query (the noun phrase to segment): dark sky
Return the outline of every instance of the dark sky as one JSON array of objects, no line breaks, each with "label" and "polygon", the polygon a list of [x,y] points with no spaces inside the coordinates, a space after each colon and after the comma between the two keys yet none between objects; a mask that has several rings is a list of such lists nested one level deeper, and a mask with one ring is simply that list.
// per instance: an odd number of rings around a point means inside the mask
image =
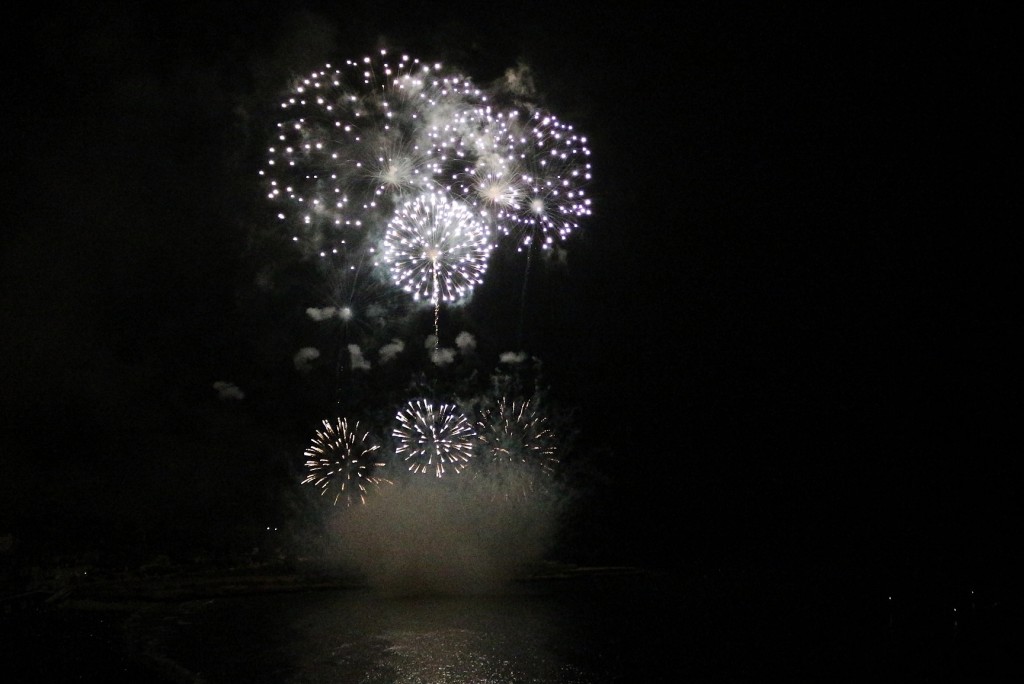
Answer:
[{"label": "dark sky", "polygon": [[[527,344],[542,360],[556,395],[577,410],[579,450],[573,465],[590,473],[592,541],[650,560],[675,551],[836,556],[867,552],[882,562],[952,565],[963,571],[1000,565],[1012,506],[1013,423],[1019,416],[1009,288],[1007,161],[1009,48],[1002,19],[975,9],[883,11],[686,2],[671,11],[623,4],[587,14],[546,2],[438,10],[423,2],[399,9],[384,3],[245,5],[175,3],[157,10],[103,7],[30,14],[11,30],[4,148],[8,172],[0,260],[1,458],[0,527],[25,537],[107,533],[113,540],[172,534],[175,519],[248,517],[253,525],[275,516],[305,422],[319,420],[319,399],[298,388],[290,362],[305,305],[254,286],[266,255],[251,238],[269,212],[256,182],[271,106],[291,74],[391,44],[489,82],[520,61],[531,66],[544,103],[591,138],[595,213],[568,245],[567,265],[531,275]],[[515,313],[498,289],[481,291],[475,317],[500,347]],[[218,401],[212,382],[234,381],[248,393],[242,403]]]}]

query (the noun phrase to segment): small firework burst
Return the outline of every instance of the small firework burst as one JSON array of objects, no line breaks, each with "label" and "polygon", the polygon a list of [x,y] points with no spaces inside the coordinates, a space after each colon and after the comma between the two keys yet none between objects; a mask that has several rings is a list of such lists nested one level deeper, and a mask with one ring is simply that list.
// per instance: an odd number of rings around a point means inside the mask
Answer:
[{"label": "small firework burst", "polygon": [[466,144],[472,151],[473,163],[464,166],[460,173],[455,175],[452,190],[459,198],[480,209],[498,234],[509,235],[512,229],[512,221],[523,200],[525,189],[522,182],[522,165],[519,159],[523,142],[515,135],[519,127],[516,113],[495,112],[488,107],[477,110],[472,117],[478,123],[466,137]]},{"label": "small firework burst", "polygon": [[356,503],[366,503],[366,497],[371,489],[391,482],[374,474],[386,464],[375,460],[380,447],[372,442],[368,431],[360,432],[358,420],[350,429],[346,418],[338,418],[334,424],[325,418],[322,422],[323,430],[317,430],[311,444],[305,451],[307,474],[301,484],[311,484],[321,489],[321,495],[333,494],[335,506],[340,502],[347,506]]},{"label": "small firework burst", "polygon": [[325,266],[323,281],[314,294],[325,310],[332,314],[315,319],[322,321],[336,321],[345,329],[372,335],[384,329],[390,322],[402,318],[408,307],[407,298],[390,283],[388,273],[375,265],[372,253],[343,250],[336,250],[321,262]]},{"label": "small firework burst", "polygon": [[524,498],[546,485],[558,462],[556,436],[548,426],[547,419],[530,400],[518,402],[500,398],[496,405],[481,409],[477,423],[478,456],[474,463],[474,476],[485,478],[495,486],[496,495],[505,498]]},{"label": "small firework burst", "polygon": [[397,134],[379,132],[375,141],[364,153],[366,158],[358,161],[357,165],[363,173],[372,193],[361,207],[366,211],[376,208],[376,202],[390,199],[396,200],[411,194],[416,194],[434,187],[433,178],[440,171],[437,163],[428,152],[421,149],[415,142],[399,138]]},{"label": "small firework burst", "polygon": [[528,400],[519,402],[509,401],[503,397],[494,406],[481,409],[477,427],[477,437],[482,446],[485,459],[492,462],[533,464],[550,475],[558,461],[555,433],[548,426],[546,417]]},{"label": "small firework burst", "polygon": [[395,453],[403,457],[409,465],[409,470],[414,473],[432,473],[441,478],[449,468],[459,474],[473,455],[475,433],[470,421],[455,405],[443,403],[436,406],[430,400],[417,399],[409,402],[396,416],[398,424],[391,433],[396,441]]}]

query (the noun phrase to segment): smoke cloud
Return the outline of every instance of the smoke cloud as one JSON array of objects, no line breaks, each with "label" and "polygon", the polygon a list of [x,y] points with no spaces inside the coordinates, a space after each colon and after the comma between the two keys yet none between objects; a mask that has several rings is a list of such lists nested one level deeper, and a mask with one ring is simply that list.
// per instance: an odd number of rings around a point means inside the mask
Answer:
[{"label": "smoke cloud", "polygon": [[296,369],[303,373],[309,372],[312,367],[312,362],[321,356],[319,350],[313,347],[303,347],[294,355],[293,360]]},{"label": "smoke cloud", "polygon": [[405,346],[402,340],[395,338],[389,343],[382,346],[379,351],[379,357],[380,363],[387,363],[394,359],[397,355],[403,351]]},{"label": "smoke cloud", "polygon": [[466,331],[462,331],[456,336],[455,343],[459,350],[464,353],[474,350],[476,347],[476,339],[472,334]]},{"label": "smoke cloud", "polygon": [[456,353],[454,349],[448,348],[437,348],[430,351],[430,356],[431,362],[438,366],[444,366],[454,362]]},{"label": "smoke cloud", "polygon": [[355,344],[349,344],[348,349],[350,356],[350,362],[353,370],[365,370],[367,371],[371,369],[371,365],[369,361],[365,359],[359,346]]},{"label": "smoke cloud", "polygon": [[226,381],[215,381],[212,386],[217,391],[219,400],[242,400],[245,396],[244,392],[234,384]]},{"label": "smoke cloud", "polygon": [[475,594],[497,592],[540,562],[553,545],[562,503],[554,488],[531,491],[529,496],[511,495],[517,488],[505,479],[499,481],[472,475],[468,469],[460,476],[438,478],[432,475],[409,474],[399,481],[375,491],[365,504],[331,510],[327,525],[329,540],[328,562],[359,577],[376,590],[391,595],[448,594]]},{"label": "smoke cloud", "polygon": [[504,352],[500,354],[499,359],[500,363],[511,364],[519,364],[524,362],[527,358],[527,354],[524,352]]}]

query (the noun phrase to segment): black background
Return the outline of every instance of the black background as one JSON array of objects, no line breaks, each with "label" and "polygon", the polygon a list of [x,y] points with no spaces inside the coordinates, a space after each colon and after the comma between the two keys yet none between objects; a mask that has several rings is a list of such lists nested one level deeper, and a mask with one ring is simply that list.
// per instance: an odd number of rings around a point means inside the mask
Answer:
[{"label": "black background", "polygon": [[[584,473],[586,495],[575,519],[568,555],[586,563],[822,565],[954,582],[1008,582],[1017,534],[1017,347],[1012,341],[1010,194],[1010,23],[993,11],[912,5],[893,10],[756,3],[685,3],[671,11],[634,4],[582,11],[543,2],[438,9],[428,4],[174,5],[151,10],[103,7],[30,13],[7,28],[4,219],[0,252],[0,421],[0,533],[13,533],[25,550],[152,554],[235,539],[245,549],[255,531],[277,521],[316,407],[294,387],[290,330],[306,305],[266,301],[254,284],[262,256],[247,239],[268,211],[256,182],[270,105],[289,76],[331,59],[362,56],[383,42],[458,67],[485,83],[521,60],[531,66],[545,104],[589,136],[595,170],[594,215],[569,242],[565,267],[540,271],[531,284],[526,346],[541,359],[558,398],[575,408],[579,435],[573,467]],[[483,329],[509,332],[514,309],[484,287],[475,312]],[[210,385],[219,379],[235,382],[248,393],[243,403],[219,402]]]}]

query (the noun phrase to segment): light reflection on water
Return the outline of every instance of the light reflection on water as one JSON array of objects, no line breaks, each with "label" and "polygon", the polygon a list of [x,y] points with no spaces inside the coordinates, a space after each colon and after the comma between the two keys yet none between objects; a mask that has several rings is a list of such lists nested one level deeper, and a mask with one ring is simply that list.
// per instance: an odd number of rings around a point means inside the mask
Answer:
[{"label": "light reflection on water", "polygon": [[[230,682],[459,684],[466,683],[597,684],[621,681],[661,681],[650,656],[656,651],[664,656],[671,625],[671,608],[651,585],[634,578],[607,578],[597,583],[532,583],[496,596],[458,596],[386,597],[367,589],[338,590],[225,598],[182,605],[172,612],[153,613],[138,625],[151,650],[207,684]],[[662,617],[651,618],[656,606]]]}]

